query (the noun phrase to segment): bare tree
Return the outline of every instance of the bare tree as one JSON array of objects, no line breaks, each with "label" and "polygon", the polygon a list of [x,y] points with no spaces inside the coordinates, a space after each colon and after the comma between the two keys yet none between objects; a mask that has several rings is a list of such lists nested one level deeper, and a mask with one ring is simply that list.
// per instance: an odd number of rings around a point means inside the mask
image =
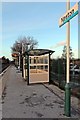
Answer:
[{"label": "bare tree", "polygon": [[37,39],[36,41],[33,37],[28,36],[28,37],[23,36],[25,37],[19,37],[17,41],[15,41],[15,42],[11,48],[13,54],[13,52],[20,52],[21,54],[22,50],[22,42],[23,44],[23,49],[25,52],[28,48],[28,43],[30,45],[30,49],[36,48],[38,45]]}]

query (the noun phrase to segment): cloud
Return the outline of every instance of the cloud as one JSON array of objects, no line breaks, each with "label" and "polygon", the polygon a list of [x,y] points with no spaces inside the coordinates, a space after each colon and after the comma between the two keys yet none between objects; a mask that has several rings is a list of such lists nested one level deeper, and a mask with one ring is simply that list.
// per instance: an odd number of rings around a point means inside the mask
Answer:
[{"label": "cloud", "polygon": [[51,49],[55,48],[66,45],[66,41],[60,41],[60,42],[55,45],[54,45],[50,47]]}]

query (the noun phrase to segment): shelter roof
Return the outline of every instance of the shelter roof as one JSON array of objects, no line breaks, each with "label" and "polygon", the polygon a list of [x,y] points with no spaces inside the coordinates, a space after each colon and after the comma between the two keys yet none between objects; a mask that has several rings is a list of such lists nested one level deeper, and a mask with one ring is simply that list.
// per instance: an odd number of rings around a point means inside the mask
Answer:
[{"label": "shelter roof", "polygon": [[47,49],[31,49],[33,50],[29,50],[29,51],[25,53],[28,54],[30,56],[34,56],[38,55],[41,56],[39,55],[51,54],[55,52],[56,51],[54,51]]}]

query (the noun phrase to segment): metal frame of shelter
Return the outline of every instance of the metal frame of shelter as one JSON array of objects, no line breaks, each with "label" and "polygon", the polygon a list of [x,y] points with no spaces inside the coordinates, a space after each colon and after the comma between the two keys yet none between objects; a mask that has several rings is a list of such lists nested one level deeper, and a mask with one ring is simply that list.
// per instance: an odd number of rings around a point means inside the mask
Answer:
[{"label": "metal frame of shelter", "polygon": [[50,57],[55,51],[50,50],[46,49],[32,49],[34,50],[30,50],[25,52],[25,56],[27,59],[26,58],[27,62],[27,83],[28,85],[34,83],[43,83],[47,82],[45,83],[49,82],[50,84]]}]

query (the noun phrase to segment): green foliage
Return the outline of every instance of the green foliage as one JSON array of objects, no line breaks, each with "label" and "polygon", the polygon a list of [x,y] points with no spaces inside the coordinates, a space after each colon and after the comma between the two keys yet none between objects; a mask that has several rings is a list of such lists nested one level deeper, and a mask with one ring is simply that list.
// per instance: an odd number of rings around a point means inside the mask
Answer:
[{"label": "green foliage", "polygon": [[[67,46],[64,46],[62,56],[63,59],[66,59],[67,55]],[[73,54],[72,49],[73,48],[69,47],[70,52],[69,53],[70,57],[69,55],[70,59],[73,59]]]}]

